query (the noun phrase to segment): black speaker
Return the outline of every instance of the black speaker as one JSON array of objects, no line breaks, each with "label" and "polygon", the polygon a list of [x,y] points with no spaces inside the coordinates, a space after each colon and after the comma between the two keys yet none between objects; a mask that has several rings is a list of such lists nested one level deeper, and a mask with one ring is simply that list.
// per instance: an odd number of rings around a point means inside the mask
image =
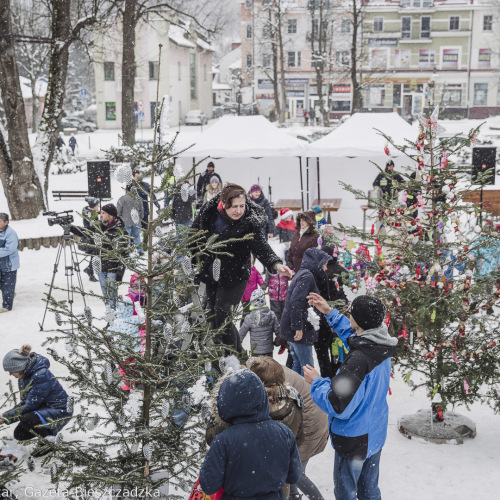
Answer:
[{"label": "black speaker", "polygon": [[87,161],[88,185],[88,190],[89,196],[101,199],[111,199],[110,167],[110,161]]},{"label": "black speaker", "polygon": [[[483,147],[479,148],[475,148],[473,148],[472,161],[473,166],[472,173],[472,181],[476,184],[491,185],[495,184],[496,149],[496,147]],[[481,173],[481,177],[477,175]]]}]

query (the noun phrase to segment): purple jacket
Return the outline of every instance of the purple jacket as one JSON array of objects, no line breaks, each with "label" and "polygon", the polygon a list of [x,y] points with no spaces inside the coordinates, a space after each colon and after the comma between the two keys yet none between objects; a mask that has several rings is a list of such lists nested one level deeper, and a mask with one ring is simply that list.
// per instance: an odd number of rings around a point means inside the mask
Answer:
[{"label": "purple jacket", "polygon": [[251,273],[245,291],[241,300],[249,302],[251,299],[251,295],[253,291],[257,289],[259,285],[263,285],[264,281],[261,275],[254,265],[251,269]]}]

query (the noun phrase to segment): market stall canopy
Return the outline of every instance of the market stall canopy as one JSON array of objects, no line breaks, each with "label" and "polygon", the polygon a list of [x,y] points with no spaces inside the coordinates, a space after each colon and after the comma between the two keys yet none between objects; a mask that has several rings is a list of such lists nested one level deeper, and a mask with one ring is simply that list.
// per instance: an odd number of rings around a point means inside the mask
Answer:
[{"label": "market stall canopy", "polygon": [[[416,142],[418,132],[396,113],[356,113],[328,135],[321,139],[306,146],[306,157],[379,157],[384,154],[384,148],[387,144],[386,139],[380,134],[379,130],[392,139],[394,143],[400,146],[407,145],[407,140]],[[402,154],[389,144],[390,156],[398,156]]]},{"label": "market stall canopy", "polygon": [[297,139],[290,136],[279,129],[262,116],[224,116],[198,136],[184,141],[180,138],[176,145],[177,150],[193,144],[191,148],[179,154],[178,156],[198,158],[202,157],[221,158],[292,157],[302,156],[304,149]]}]

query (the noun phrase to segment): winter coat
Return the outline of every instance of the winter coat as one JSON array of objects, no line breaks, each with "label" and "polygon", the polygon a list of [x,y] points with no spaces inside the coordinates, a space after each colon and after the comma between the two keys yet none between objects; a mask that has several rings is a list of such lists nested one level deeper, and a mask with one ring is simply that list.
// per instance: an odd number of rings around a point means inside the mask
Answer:
[{"label": "winter coat", "polygon": [[348,318],[333,308],[326,318],[333,330],[349,349],[349,353],[337,373],[332,379],[317,377],[311,385],[311,394],[314,401],[330,417],[329,428],[332,444],[336,452],[343,457],[349,459],[364,460],[382,449],[386,439],[388,422],[388,407],[386,399],[389,387],[391,368],[391,358],[396,351],[397,339],[389,336],[386,325],[365,331],[359,335],[354,335]]},{"label": "winter coat", "polygon": [[140,326],[143,320],[136,314],[133,302],[131,297],[125,296],[122,300],[118,302],[115,318],[108,329],[108,333],[114,337],[114,341],[123,347],[124,350],[129,350],[131,345],[132,350],[138,353],[142,352],[142,348],[140,334]]},{"label": "winter coat", "polygon": [[302,461],[307,460],[320,453],[324,450],[329,436],[327,415],[316,405],[311,396],[311,385],[305,381],[304,377],[289,368],[284,366],[285,376],[287,384],[292,387],[302,396],[303,402],[302,416],[303,426],[302,442],[298,446],[299,453]]},{"label": "winter coat", "polygon": [[209,201],[213,198],[217,196],[222,190],[222,187],[220,183],[219,183],[217,188],[214,190],[212,187],[210,183],[206,186],[204,197],[202,202],[205,203]]},{"label": "winter coat", "polygon": [[[225,228],[217,237],[216,242],[223,242],[234,238],[238,239],[223,246],[224,254],[213,254],[200,256],[201,266],[198,279],[205,283],[213,283],[213,263],[216,258],[220,259],[221,266],[219,284],[224,287],[231,287],[243,282],[247,282],[251,273],[251,263],[250,254],[254,255],[270,272],[274,272],[273,266],[277,263],[281,263],[281,259],[276,255],[264,237],[261,230],[266,222],[264,210],[250,200],[246,201],[245,213],[239,220],[233,221],[218,210],[219,196],[217,196],[202,207],[191,227],[207,232],[204,237],[204,242],[212,235],[216,235],[215,229],[216,223],[223,222],[227,224]],[[252,235],[251,239],[245,240],[241,239],[247,235]],[[226,256],[226,252],[232,254]]]},{"label": "winter coat", "polygon": [[188,189],[188,193],[187,200],[183,201],[180,190],[180,185],[176,190],[175,194],[173,195],[172,208],[172,218],[176,224],[185,224],[192,221],[193,215],[193,205],[192,205],[196,198],[196,196],[193,188],[186,183],[185,185]]},{"label": "winter coat", "polygon": [[343,289],[342,273],[347,273],[344,267],[339,264],[336,258],[334,258],[328,262],[327,267],[326,273],[328,284],[328,297],[324,297],[329,301],[344,300],[347,304],[347,298]]},{"label": "winter coat", "polygon": [[270,311],[267,306],[253,309],[245,318],[240,328],[239,333],[241,343],[250,330],[250,346],[256,345],[254,352],[255,355],[272,353],[274,348],[273,339],[273,333],[279,336],[280,330],[280,325],[274,312]]},{"label": "winter coat", "polygon": [[74,150],[77,145],[77,141],[75,137],[73,136],[71,136],[68,142],[69,146]]},{"label": "winter coat", "polygon": [[265,235],[270,234],[274,234],[275,232],[273,210],[270,203],[261,191],[259,198],[255,199],[251,198],[253,202],[263,208],[266,214],[267,218],[267,222],[264,228]]},{"label": "winter coat", "polygon": [[251,269],[250,277],[248,281],[247,286],[241,300],[249,302],[251,299],[252,292],[257,289],[259,285],[264,285],[265,283],[259,271],[253,266]]},{"label": "winter coat", "polygon": [[141,220],[134,221],[132,216],[132,212],[135,208],[140,219],[144,219],[144,213],[143,204],[141,200],[137,199],[128,192],[118,199],[117,206],[118,217],[122,219],[125,227],[134,226],[140,226]]},{"label": "winter coat", "polygon": [[[314,212],[311,211],[302,213],[297,216],[296,231],[292,238],[287,260],[287,265],[296,272],[298,272],[301,266],[303,255],[308,248],[318,247],[318,242],[319,234],[316,227],[314,217]],[[307,219],[309,223],[309,227],[305,233],[301,236],[300,233],[300,218],[303,217]]]},{"label": "winter coat", "polygon": [[266,271],[266,279],[265,281],[268,288],[268,292],[270,301],[277,301],[281,302],[286,300],[287,295],[289,286],[287,277],[277,274],[272,274]]},{"label": "winter coat", "polygon": [[20,263],[18,248],[19,240],[16,232],[11,227],[9,223],[1,233],[0,231],[0,271],[5,272],[15,271],[19,269]]},{"label": "winter coat", "polygon": [[99,212],[92,210],[90,207],[87,206],[82,209],[83,222],[84,228],[90,228],[94,223],[98,222],[98,218]]},{"label": "winter coat", "polygon": [[327,225],[327,222],[325,218],[324,217],[319,220],[316,220],[316,225],[319,230],[322,226]]},{"label": "winter coat", "polygon": [[289,221],[285,221],[281,220],[277,225],[276,228],[279,238],[280,243],[290,243],[295,233],[296,228],[296,224],[293,220]]},{"label": "winter coat", "polygon": [[[478,277],[491,276],[496,276],[500,268],[500,240],[492,237],[488,238],[483,236],[476,240],[475,247],[471,252],[476,260],[474,272]],[[453,261],[457,259],[454,257]]]},{"label": "winter coat", "polygon": [[[125,235],[124,223],[120,218],[116,218],[111,225],[104,225],[101,221],[98,225],[87,228],[82,228],[75,226],[70,226],[70,231],[78,236],[85,238],[92,237],[94,241],[101,237],[102,241],[99,252],[101,256],[101,272],[112,272],[117,273],[117,280],[121,282],[125,268],[123,264],[117,259],[105,254],[112,251],[119,251],[124,258],[128,252],[128,238],[123,240],[123,245],[118,246],[118,250],[114,250],[112,242],[117,239]],[[105,234],[103,236],[101,232]]]},{"label": "winter coat", "polygon": [[[149,220],[149,215],[150,211],[149,206],[149,195],[151,189],[149,183],[143,181],[137,182],[136,180],[137,188],[137,192],[138,196],[142,199],[143,211],[143,215],[142,220],[146,222]],[[160,205],[157,200],[155,194],[153,194],[153,202],[157,209],[160,209]]]},{"label": "winter coat", "polygon": [[380,188],[384,196],[393,196],[393,190],[397,189],[399,185],[403,185],[404,181],[401,175],[395,172],[389,173],[385,171],[379,173],[373,182],[373,186]]},{"label": "winter coat", "polygon": [[245,369],[231,375],[221,384],[217,398],[217,410],[222,420],[231,424],[231,427],[218,434],[212,442],[200,472],[199,482],[202,489],[208,495],[215,494],[222,486],[224,490],[222,500],[250,499],[269,500],[286,499],[282,489],[283,485],[297,483],[302,473],[299,455],[293,433],[284,425],[274,421],[270,418],[268,398],[264,387],[257,375]]},{"label": "winter coat", "polygon": [[65,143],[62,137],[58,137],[56,141],[56,148],[59,150],[61,150],[64,145],[65,147]]},{"label": "winter coat", "polygon": [[302,339],[295,343],[306,345],[311,345],[318,340],[318,333],[308,321],[308,313],[309,305],[306,297],[312,292],[319,293],[319,290],[316,281],[323,273],[322,266],[332,258],[324,252],[316,248],[312,248],[307,250],[302,261],[302,266],[299,272],[295,275],[290,284],[289,289],[281,322],[281,331],[280,336],[283,341],[294,341],[293,339],[297,330],[302,330],[303,334]]},{"label": "winter coat", "polygon": [[207,169],[204,173],[199,175],[196,191],[198,200],[202,200],[204,196],[207,187],[210,183],[210,179],[214,176],[218,178],[221,186],[222,186],[222,181],[220,175],[214,172],[210,173]]},{"label": "winter coat", "polygon": [[18,386],[20,393],[20,402],[13,408],[3,414],[1,418],[8,424],[18,421],[22,415],[32,412],[34,412],[41,418],[42,422],[48,424],[53,421],[58,421],[57,424],[46,425],[51,429],[51,435],[56,435],[66,424],[73,413],[67,410],[67,403],[68,395],[59,382],[49,369],[50,365],[50,360],[41,355],[31,352],[29,356],[28,364],[22,376],[18,381]]}]

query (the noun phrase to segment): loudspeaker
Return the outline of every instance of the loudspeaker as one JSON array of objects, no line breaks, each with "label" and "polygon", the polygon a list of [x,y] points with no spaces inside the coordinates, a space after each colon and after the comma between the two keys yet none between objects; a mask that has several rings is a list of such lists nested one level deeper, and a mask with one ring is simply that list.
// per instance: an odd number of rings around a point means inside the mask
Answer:
[{"label": "loudspeaker", "polygon": [[[496,153],[496,147],[484,147],[479,148],[473,148],[472,161],[473,166],[472,175],[472,180],[474,184],[491,185],[495,185],[495,179]],[[481,180],[478,175],[478,174],[481,174]]]},{"label": "loudspeaker", "polygon": [[111,199],[110,169],[110,161],[87,161],[88,185],[88,190],[89,196],[101,199]]}]

